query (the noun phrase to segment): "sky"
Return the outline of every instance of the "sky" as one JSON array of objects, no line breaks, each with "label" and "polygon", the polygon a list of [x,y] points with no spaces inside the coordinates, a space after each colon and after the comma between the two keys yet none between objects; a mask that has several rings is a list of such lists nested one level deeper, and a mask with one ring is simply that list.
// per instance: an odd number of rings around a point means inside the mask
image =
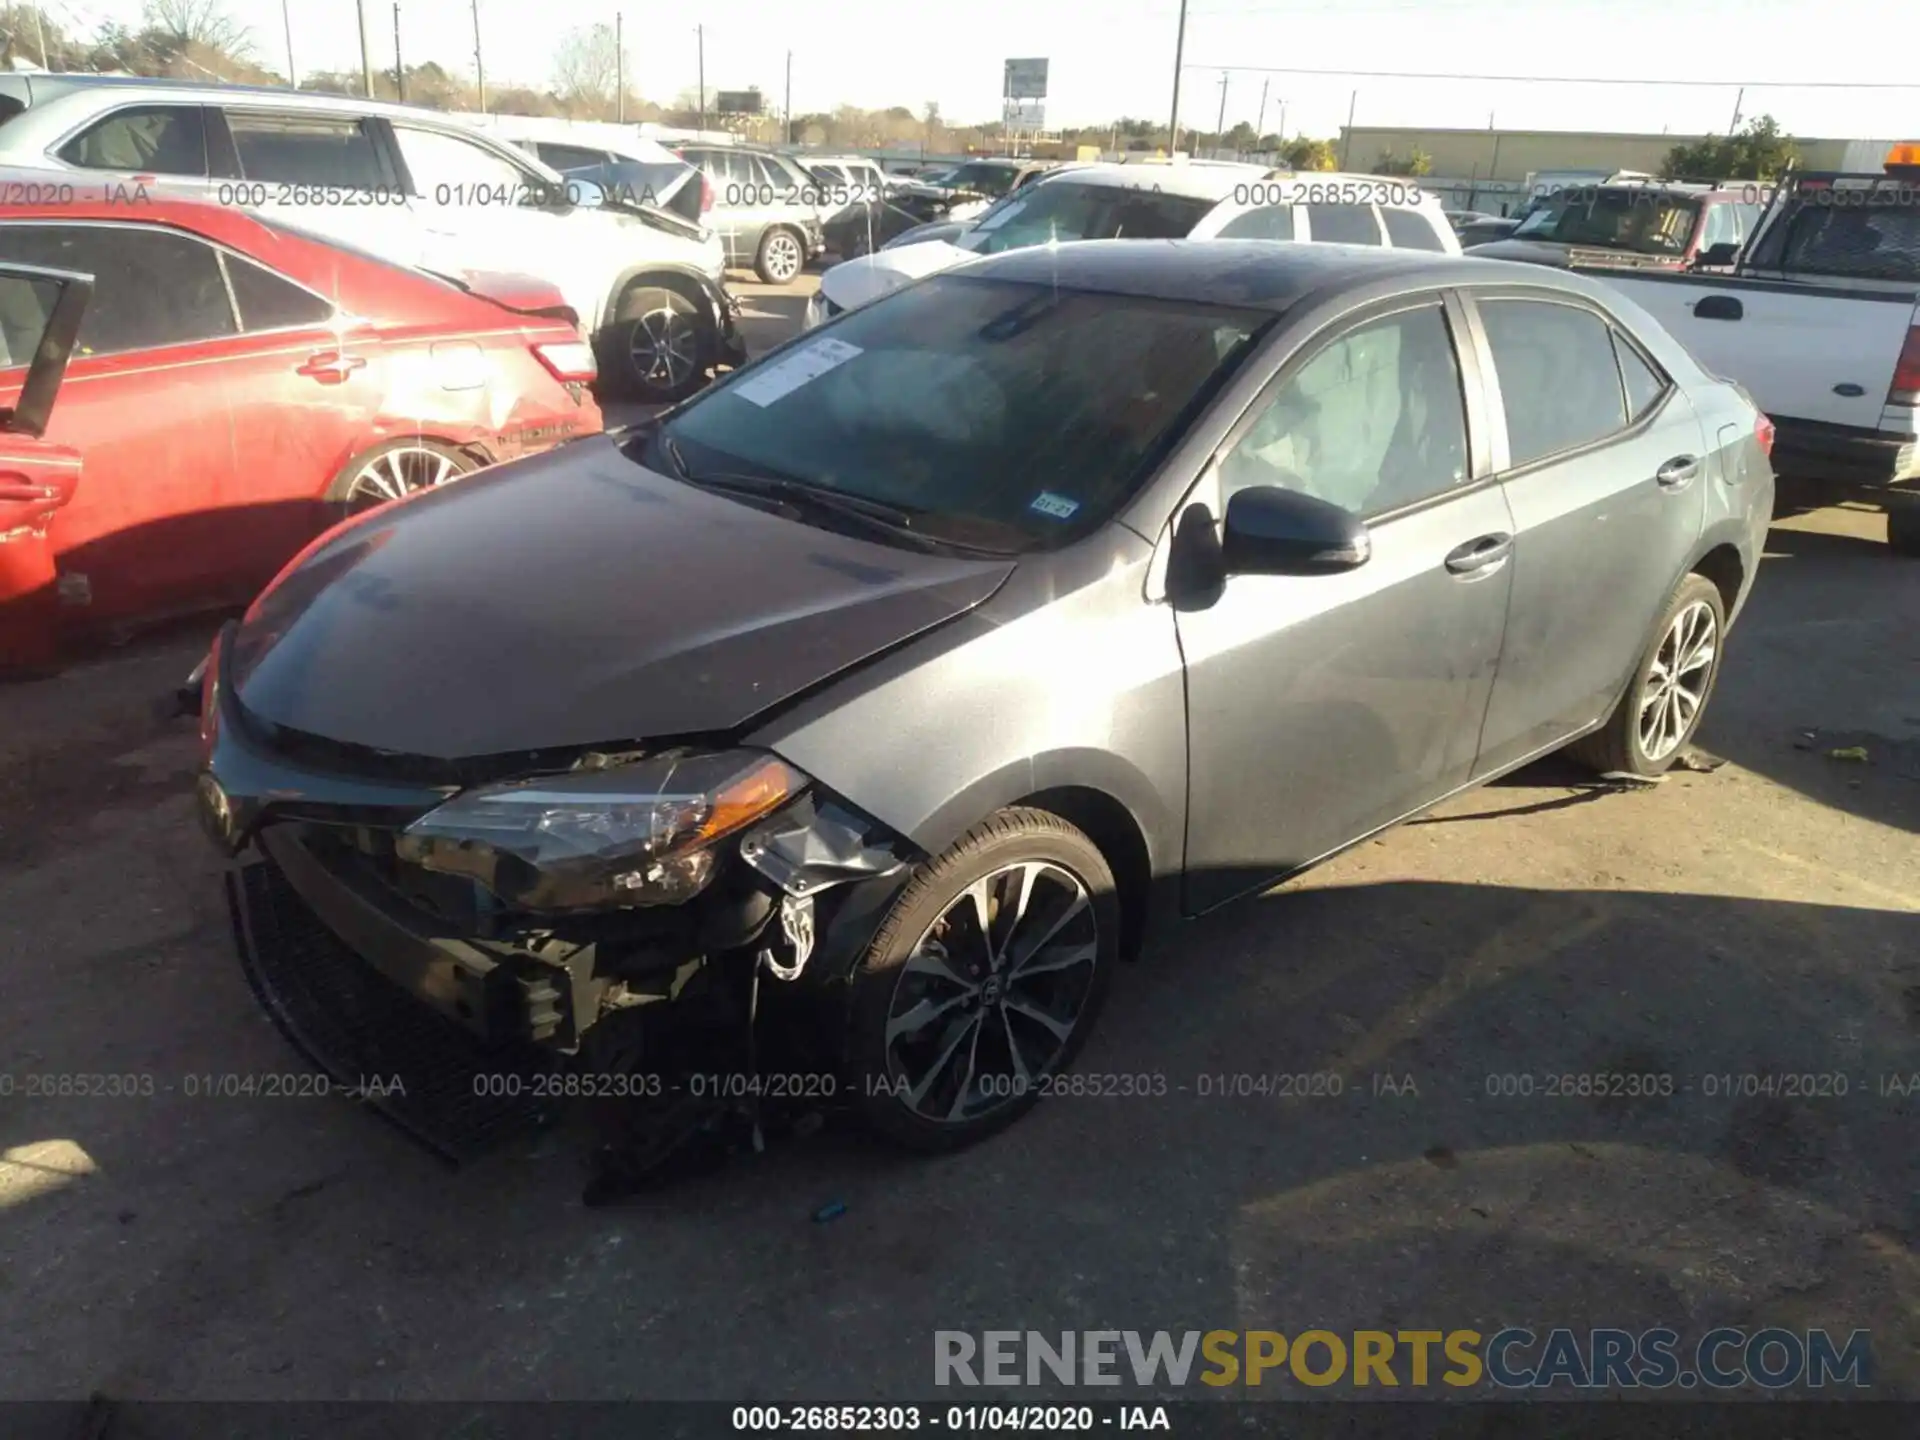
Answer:
[{"label": "sky", "polygon": [[[1357,125],[1723,133],[1735,118],[1771,113],[1791,135],[1830,138],[1920,138],[1920,85],[1911,61],[1912,21],[1879,0],[1519,0],[1189,0],[1180,123],[1211,130],[1221,114],[1223,66],[1226,126],[1242,120],[1293,135],[1333,136],[1352,112]],[[1125,114],[1164,123],[1170,109],[1179,0],[972,0],[941,6],[874,0],[631,3],[627,0],[477,0],[488,85],[550,83],[555,53],[569,31],[624,14],[629,71],[637,94],[666,104],[697,83],[696,25],[703,25],[707,89],[760,88],[777,110],[791,50],[795,114],[847,104],[868,108],[936,102],[950,121],[998,119],[1002,64],[1009,56],[1050,59],[1049,126],[1098,125]],[[401,0],[401,43],[408,64],[434,59],[450,69],[473,70],[473,0]],[[286,0],[298,70],[359,68],[355,0]],[[283,0],[223,0],[269,65],[287,67]],[[82,34],[106,19],[137,23],[142,0],[42,0],[50,15]],[[374,67],[392,66],[394,21],[391,0],[364,0]],[[1357,75],[1355,71],[1547,78],[1530,84],[1482,78],[1416,79]],[[1715,82],[1687,85],[1578,83],[1600,80]],[[1261,74],[1262,67],[1342,72],[1322,74]]]}]

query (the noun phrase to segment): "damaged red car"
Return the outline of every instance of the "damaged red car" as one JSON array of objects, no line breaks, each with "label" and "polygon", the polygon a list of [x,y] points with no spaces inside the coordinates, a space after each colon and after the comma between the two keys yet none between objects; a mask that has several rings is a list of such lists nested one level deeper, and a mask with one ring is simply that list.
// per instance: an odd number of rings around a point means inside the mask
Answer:
[{"label": "damaged red car", "polygon": [[[56,633],[127,626],[183,612],[245,602],[317,533],[356,511],[601,429],[593,356],[557,289],[529,277],[482,274],[439,276],[405,268],[230,207],[140,183],[75,184],[50,172],[0,172],[0,261],[92,278],[92,289],[44,440],[76,452],[79,477],[26,535],[0,543],[41,546],[41,560],[10,566],[15,575],[53,573],[31,593],[0,593],[10,632]],[[12,285],[0,299],[0,408],[16,407],[48,318],[32,285]]]}]

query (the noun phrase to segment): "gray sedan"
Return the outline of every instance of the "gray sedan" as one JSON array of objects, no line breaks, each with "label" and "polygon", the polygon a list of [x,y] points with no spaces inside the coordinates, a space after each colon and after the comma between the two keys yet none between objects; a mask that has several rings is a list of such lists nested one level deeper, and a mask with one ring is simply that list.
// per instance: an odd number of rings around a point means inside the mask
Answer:
[{"label": "gray sedan", "polygon": [[1698,727],[1757,568],[1772,502],[1771,429],[1739,388],[1705,374],[1646,313],[1599,283],[1534,267],[1340,246],[1124,241],[1013,251],[906,288],[769,353],[663,417],[368,514],[315,545],[217,644],[207,677],[204,815],[222,846],[256,855],[234,884],[241,951],[275,1017],[335,1069],[325,1036],[349,1036],[357,1074],[422,1064],[421,1016],[484,1047],[470,1063],[497,1075],[505,1053],[562,1057],[639,1114],[692,1135],[688,1097],[728,1103],[831,1099],[907,1146],[952,1148],[1005,1125],[1053,1084],[1085,1039],[1120,961],[1171,924],[1296,873],[1444,798],[1563,746],[1602,771],[1663,772]]}]

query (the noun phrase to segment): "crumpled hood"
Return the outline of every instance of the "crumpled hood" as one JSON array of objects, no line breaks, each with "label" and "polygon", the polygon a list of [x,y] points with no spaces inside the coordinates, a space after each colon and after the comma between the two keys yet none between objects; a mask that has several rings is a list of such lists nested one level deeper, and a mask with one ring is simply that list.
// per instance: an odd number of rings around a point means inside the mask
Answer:
[{"label": "crumpled hood", "polygon": [[378,750],[443,760],[734,730],[777,703],[988,599],[1012,570],[1013,561],[931,556],[801,524],[663,477],[626,458],[609,439],[594,437],[381,509],[322,537],[259,598],[233,639],[233,693],[248,714],[281,727]]},{"label": "crumpled hood", "polygon": [[880,251],[846,260],[825,271],[819,290],[836,305],[849,310],[922,278],[975,258],[973,253],[944,241],[929,241]]}]

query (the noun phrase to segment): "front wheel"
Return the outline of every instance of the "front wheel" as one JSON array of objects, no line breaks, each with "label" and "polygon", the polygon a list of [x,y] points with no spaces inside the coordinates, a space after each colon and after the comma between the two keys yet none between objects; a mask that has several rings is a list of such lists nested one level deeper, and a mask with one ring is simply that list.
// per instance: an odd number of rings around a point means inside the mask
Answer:
[{"label": "front wheel", "polygon": [[846,1051],[860,1115],[873,1132],[907,1148],[932,1152],[959,1149],[1004,1127],[1032,1106],[1072,1060],[1095,1021],[1118,956],[1119,907],[1111,870],[1098,848],[1079,830],[1047,811],[1011,807],[978,824],[941,856],[919,868],[902,891],[854,972]]},{"label": "front wheel", "polygon": [[1604,726],[1568,747],[1568,754],[1600,772],[1655,776],[1672,767],[1697,729],[1716,682],[1723,652],[1726,621],[1724,601],[1716,585],[1698,574],[1688,574],[1675,591],[1628,689]]},{"label": "front wheel", "polygon": [[1897,553],[1910,557],[1920,557],[1920,494],[1898,493],[1887,497],[1886,505],[1888,544]]}]

